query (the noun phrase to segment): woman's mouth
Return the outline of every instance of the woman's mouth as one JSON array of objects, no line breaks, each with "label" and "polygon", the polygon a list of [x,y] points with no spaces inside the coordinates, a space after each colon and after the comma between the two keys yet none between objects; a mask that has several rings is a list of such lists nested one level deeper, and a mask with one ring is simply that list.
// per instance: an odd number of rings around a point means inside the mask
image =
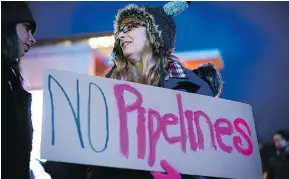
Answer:
[{"label": "woman's mouth", "polygon": [[24,44],[24,50],[26,54],[29,50],[30,48],[30,45]]},{"label": "woman's mouth", "polygon": [[131,43],[132,42],[127,41],[122,43],[122,47],[126,47],[127,45]]}]

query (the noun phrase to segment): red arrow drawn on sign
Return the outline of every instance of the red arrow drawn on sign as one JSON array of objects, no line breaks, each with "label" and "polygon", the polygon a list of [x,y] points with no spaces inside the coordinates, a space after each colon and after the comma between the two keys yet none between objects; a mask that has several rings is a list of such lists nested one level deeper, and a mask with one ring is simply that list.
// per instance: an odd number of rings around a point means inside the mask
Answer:
[{"label": "red arrow drawn on sign", "polygon": [[162,159],[160,163],[163,169],[164,169],[166,173],[158,172],[153,172],[152,170],[151,174],[153,175],[154,179],[182,179],[180,173],[170,165],[167,161],[163,160]]}]

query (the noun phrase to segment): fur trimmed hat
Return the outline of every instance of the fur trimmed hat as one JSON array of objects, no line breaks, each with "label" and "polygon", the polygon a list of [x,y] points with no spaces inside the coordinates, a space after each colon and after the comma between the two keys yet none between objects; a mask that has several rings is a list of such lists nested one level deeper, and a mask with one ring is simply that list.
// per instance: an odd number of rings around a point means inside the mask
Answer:
[{"label": "fur trimmed hat", "polygon": [[[153,51],[156,54],[162,56],[167,56],[171,54],[174,50],[175,39],[176,35],[176,25],[174,21],[173,16],[174,16],[180,13],[184,10],[189,6],[191,2],[181,1],[174,1],[166,4],[162,7],[150,7],[140,6],[133,4],[128,5],[122,9],[118,11],[114,25],[114,33],[116,34],[120,31],[120,26],[122,25],[124,20],[135,19],[144,23],[146,27],[149,40],[152,45]],[[119,40],[116,39],[113,52],[114,59],[121,51],[119,44]]]},{"label": "fur trimmed hat", "polygon": [[2,17],[1,21],[1,25],[17,24],[18,23],[29,22],[31,26],[32,33],[35,33],[36,29],[36,23],[34,19],[27,3],[23,1],[3,1],[5,2],[1,2],[1,13]]}]

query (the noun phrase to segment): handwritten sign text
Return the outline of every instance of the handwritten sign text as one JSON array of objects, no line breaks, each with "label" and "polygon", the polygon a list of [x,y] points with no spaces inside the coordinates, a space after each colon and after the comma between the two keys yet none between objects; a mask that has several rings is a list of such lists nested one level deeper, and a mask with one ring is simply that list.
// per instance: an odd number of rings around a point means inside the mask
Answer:
[{"label": "handwritten sign text", "polygon": [[44,104],[42,146],[42,155],[44,159],[84,164],[155,171],[162,171],[160,161],[165,160],[174,165],[180,173],[186,174],[234,178],[260,178],[261,174],[260,160],[253,117],[251,107],[246,104],[176,91],[126,82],[65,72],[51,70],[46,73],[44,88]]}]

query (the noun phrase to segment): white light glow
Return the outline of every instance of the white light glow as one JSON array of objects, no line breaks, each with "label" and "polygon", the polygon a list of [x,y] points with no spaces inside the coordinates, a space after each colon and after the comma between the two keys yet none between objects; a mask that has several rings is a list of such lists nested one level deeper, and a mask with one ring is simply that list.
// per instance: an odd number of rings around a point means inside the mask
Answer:
[{"label": "white light glow", "polygon": [[88,43],[90,47],[94,49],[99,48],[112,47],[114,45],[115,39],[114,41],[114,36],[106,36],[102,37],[97,37],[88,39]]},{"label": "white light glow", "polygon": [[36,159],[40,160],[40,148],[41,142],[42,122],[42,116],[43,96],[43,92],[42,90],[38,90],[36,91],[29,91],[32,95],[32,103],[31,107],[32,115],[32,122],[34,131],[33,136],[33,142],[31,155],[30,168],[33,171],[35,179],[51,179],[50,175],[46,173],[41,164]]},{"label": "white light glow", "polygon": [[31,155],[31,158],[38,159],[40,159],[40,146],[41,140],[42,122],[42,114],[43,92],[42,90],[38,90],[36,91],[30,91],[30,92],[32,95],[32,104],[31,108],[32,114],[32,122],[34,131],[33,136],[33,147]]}]

